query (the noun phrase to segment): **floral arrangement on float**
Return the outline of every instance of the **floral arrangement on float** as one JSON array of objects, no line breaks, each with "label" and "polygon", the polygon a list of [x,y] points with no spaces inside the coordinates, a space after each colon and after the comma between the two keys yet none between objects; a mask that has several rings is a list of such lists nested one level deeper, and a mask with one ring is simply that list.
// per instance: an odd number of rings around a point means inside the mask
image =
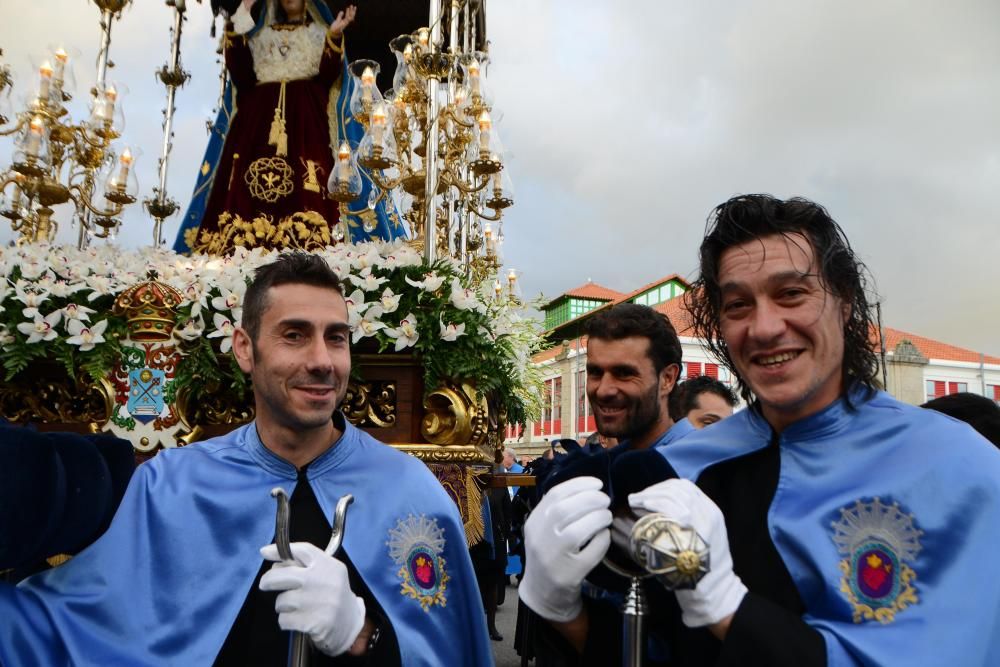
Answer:
[{"label": "floral arrangement on float", "polygon": [[[15,386],[37,366],[59,364],[71,378],[85,377],[94,383],[106,378],[129,350],[122,344],[130,335],[130,319],[114,304],[127,289],[152,277],[181,295],[165,330],[179,352],[167,402],[183,389],[194,402],[210,387],[230,388],[237,398],[246,397],[247,381],[230,353],[234,329],[240,324],[243,295],[256,267],[273,260],[278,251],[239,248],[230,256],[180,255],[168,250],[148,248],[128,250],[109,245],[78,250],[68,246],[24,245],[0,249],[0,347],[5,384]],[[539,408],[539,380],[529,361],[542,342],[537,322],[517,314],[522,304],[510,295],[501,295],[488,280],[478,289],[468,282],[460,265],[449,257],[427,265],[416,250],[400,241],[337,245],[318,251],[343,281],[354,345],[377,347],[378,351],[414,352],[422,361],[425,387],[432,388],[453,377],[472,382],[481,394],[491,396],[509,423],[522,423],[537,416]]]}]

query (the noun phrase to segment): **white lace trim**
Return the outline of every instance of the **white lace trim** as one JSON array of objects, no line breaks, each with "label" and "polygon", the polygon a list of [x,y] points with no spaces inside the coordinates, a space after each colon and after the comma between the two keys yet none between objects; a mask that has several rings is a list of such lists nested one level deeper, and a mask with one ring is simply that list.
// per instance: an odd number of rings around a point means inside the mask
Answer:
[{"label": "white lace trim", "polygon": [[249,47],[253,56],[255,73],[259,82],[265,83],[310,78],[318,74],[326,37],[325,27],[315,22],[290,30],[276,30],[270,26],[264,27],[249,40]]}]

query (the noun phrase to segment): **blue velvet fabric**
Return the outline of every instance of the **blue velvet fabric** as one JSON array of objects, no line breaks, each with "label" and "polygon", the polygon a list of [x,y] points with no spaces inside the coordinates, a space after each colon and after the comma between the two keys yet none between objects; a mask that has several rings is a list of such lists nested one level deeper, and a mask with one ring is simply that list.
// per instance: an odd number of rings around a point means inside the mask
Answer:
[{"label": "blue velvet fabric", "polygon": [[[780,475],[767,518],[769,533],[808,609],[803,620],[823,634],[830,665],[1000,665],[1000,580],[993,566],[1000,543],[1000,452],[967,425],[937,413],[903,404],[884,393],[851,392],[852,410],[842,398],[816,414],[791,425],[779,435]],[[834,539],[837,524],[844,527],[841,510],[856,510],[859,501],[870,506],[877,497],[884,508],[897,503],[900,512],[911,517],[913,533],[901,529],[906,519],[885,520],[879,528],[863,528],[874,542],[892,541],[886,537],[906,533],[920,545],[916,555],[905,564],[912,569],[915,600],[884,622],[862,616],[856,621],[846,588],[860,580],[865,566],[851,567],[851,557],[842,553]],[[659,450],[681,476],[696,480],[708,466],[764,448],[773,440],[773,431],[757,409],[750,408]]]},{"label": "blue velvet fabric", "polygon": [[[273,540],[276,504],[269,491],[279,485],[291,496],[296,485],[296,469],[262,445],[253,423],[220,438],[164,452],[138,468],[106,535],[63,566],[29,578],[16,587],[0,584],[0,665],[210,665],[223,644],[262,562],[258,549]],[[351,492],[356,498],[348,513],[344,543],[345,550],[390,619],[397,636],[404,665],[492,665],[482,605],[466,547],[463,527],[455,504],[423,463],[383,444],[348,424],[342,439],[308,467],[307,477],[328,520],[340,496]],[[403,566],[390,555],[390,545],[400,543],[391,532],[421,521],[440,529],[444,548],[429,551],[443,559],[445,604],[423,605],[404,591]]]}]

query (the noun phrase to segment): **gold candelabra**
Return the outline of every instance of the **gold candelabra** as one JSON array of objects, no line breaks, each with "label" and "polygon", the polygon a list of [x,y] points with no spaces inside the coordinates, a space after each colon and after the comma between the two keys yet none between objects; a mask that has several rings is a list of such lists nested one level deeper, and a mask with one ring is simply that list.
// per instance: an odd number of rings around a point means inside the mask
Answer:
[{"label": "gold candelabra", "polygon": [[[131,0],[93,0],[102,9],[102,28],[104,35],[99,62],[98,82],[92,91],[89,118],[75,123],[64,105],[72,99],[72,66],[70,54],[61,47],[50,53],[38,70],[36,85],[24,108],[8,119],[0,115],[0,136],[16,135],[13,162],[0,175],[0,215],[10,220],[13,229],[20,234],[19,243],[51,242],[59,226],[53,218],[54,207],[72,202],[80,226],[79,247],[84,247],[91,235],[100,238],[112,237],[120,224],[119,216],[125,207],[135,202],[138,194],[138,185],[135,174],[135,153],[127,147],[117,153],[111,143],[120,136],[123,122],[119,88],[105,80],[111,23]],[[8,68],[0,69],[0,95],[8,94],[14,83]]]},{"label": "gold candelabra", "polygon": [[[382,94],[376,85],[379,63],[360,59],[348,65],[353,84],[350,108],[353,117],[364,127],[364,135],[357,147],[342,146],[328,185],[330,192],[351,192],[348,182],[359,166],[368,171],[374,184],[367,204],[373,209],[381,199],[394,196],[397,203],[410,203],[402,213],[410,225],[412,244],[421,249],[428,261],[447,256],[461,261],[474,283],[483,284],[501,267],[502,217],[504,209],[514,205],[509,183],[503,176],[502,148],[492,121],[493,108],[485,82],[488,54],[475,49],[477,23],[468,2],[451,1],[449,13],[441,12],[441,4],[431,0],[431,25],[393,39],[388,45],[398,60],[391,89]],[[451,33],[446,49],[441,36],[441,20],[446,20]],[[495,236],[490,228],[490,222],[497,224]]]}]

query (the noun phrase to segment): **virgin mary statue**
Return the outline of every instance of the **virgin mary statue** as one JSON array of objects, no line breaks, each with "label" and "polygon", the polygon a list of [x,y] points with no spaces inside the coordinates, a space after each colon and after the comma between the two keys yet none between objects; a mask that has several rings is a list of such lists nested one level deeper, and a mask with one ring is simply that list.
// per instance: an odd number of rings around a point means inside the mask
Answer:
[{"label": "virgin mary statue", "polygon": [[250,11],[258,0],[243,0],[227,27],[223,42],[228,82],[190,203],[175,243],[175,251],[227,254],[237,246],[249,247],[316,249],[345,240],[356,242],[375,239],[390,239],[405,235],[400,220],[387,196],[378,200],[373,210],[368,205],[371,181],[363,171],[364,190],[357,200],[347,205],[346,219],[342,221],[338,203],[328,197],[326,181],[335,163],[335,147],[346,141],[356,148],[363,134],[362,125],[351,118],[349,108],[351,77],[347,75],[344,30],[354,20],[355,8],[351,6],[334,17],[323,0],[266,0],[255,21]]}]

